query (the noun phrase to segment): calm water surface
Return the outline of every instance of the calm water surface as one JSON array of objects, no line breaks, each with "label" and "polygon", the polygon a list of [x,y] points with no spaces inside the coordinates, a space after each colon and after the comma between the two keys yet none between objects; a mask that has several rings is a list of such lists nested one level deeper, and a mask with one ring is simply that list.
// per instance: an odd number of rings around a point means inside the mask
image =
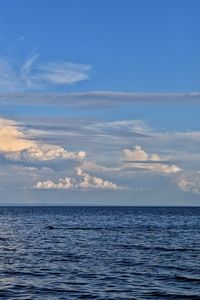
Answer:
[{"label": "calm water surface", "polygon": [[[5,299],[110,299],[116,300],[131,299],[200,299],[200,208],[177,208],[91,207],[0,207],[0,298]],[[50,224],[55,229],[47,229]]]}]

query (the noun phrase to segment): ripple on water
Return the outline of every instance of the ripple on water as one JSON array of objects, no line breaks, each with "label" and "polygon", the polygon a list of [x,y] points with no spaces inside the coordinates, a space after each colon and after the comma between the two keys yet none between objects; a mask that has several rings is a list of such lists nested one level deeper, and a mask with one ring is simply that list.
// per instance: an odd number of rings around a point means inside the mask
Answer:
[{"label": "ripple on water", "polygon": [[[131,299],[143,300],[154,299],[200,299],[200,268],[198,263],[200,259],[200,241],[199,237],[200,229],[200,208],[164,208],[84,207],[0,207],[0,298],[5,299],[19,299],[23,300],[34,299],[98,299],[105,300],[112,299],[116,300]],[[47,226],[53,226],[50,230]]]}]

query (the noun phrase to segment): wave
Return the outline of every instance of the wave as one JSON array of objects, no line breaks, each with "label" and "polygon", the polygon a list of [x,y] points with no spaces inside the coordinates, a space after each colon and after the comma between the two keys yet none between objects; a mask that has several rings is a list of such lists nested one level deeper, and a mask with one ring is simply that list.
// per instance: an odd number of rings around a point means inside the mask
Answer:
[{"label": "wave", "polygon": [[90,231],[90,230],[93,231],[105,230],[110,231],[117,231],[123,229],[125,229],[125,227],[120,227],[122,226],[116,227],[58,227],[50,225],[49,225],[44,228],[46,229],[52,229],[50,230],[55,229],[60,230],[60,229],[65,230],[69,230],[76,231],[78,230],[85,231],[83,230]]},{"label": "wave", "polygon": [[159,297],[163,297],[161,298],[165,297],[167,299],[176,299],[187,300],[185,299],[194,300],[198,300],[200,299],[199,295],[193,294],[187,293],[189,294],[182,294],[166,292],[159,291],[155,291],[153,292],[147,293],[148,296],[157,297],[155,298]]},{"label": "wave", "polygon": [[187,276],[183,275],[177,275],[176,273],[175,278],[177,280],[178,280],[186,282],[192,282],[199,283],[200,282],[200,278]]}]

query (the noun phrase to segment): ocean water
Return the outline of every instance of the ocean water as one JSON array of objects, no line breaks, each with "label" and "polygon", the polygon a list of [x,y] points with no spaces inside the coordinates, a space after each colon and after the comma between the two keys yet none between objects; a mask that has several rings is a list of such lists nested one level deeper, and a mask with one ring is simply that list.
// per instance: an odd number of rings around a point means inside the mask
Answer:
[{"label": "ocean water", "polygon": [[[0,299],[111,299],[115,300],[132,299],[200,299],[200,208],[172,208],[118,207],[0,207]],[[52,225],[53,229],[47,227]]]}]

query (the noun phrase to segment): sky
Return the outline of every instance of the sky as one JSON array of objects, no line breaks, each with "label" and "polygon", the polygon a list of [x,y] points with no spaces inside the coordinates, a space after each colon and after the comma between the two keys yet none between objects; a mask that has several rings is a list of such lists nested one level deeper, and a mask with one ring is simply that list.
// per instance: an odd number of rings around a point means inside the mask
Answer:
[{"label": "sky", "polygon": [[168,205],[183,206],[200,205],[200,59],[200,21],[199,16],[200,2],[196,0],[170,0],[166,1],[154,0],[83,0],[30,0],[6,1],[0,0],[0,205],[20,204],[25,205]]}]

